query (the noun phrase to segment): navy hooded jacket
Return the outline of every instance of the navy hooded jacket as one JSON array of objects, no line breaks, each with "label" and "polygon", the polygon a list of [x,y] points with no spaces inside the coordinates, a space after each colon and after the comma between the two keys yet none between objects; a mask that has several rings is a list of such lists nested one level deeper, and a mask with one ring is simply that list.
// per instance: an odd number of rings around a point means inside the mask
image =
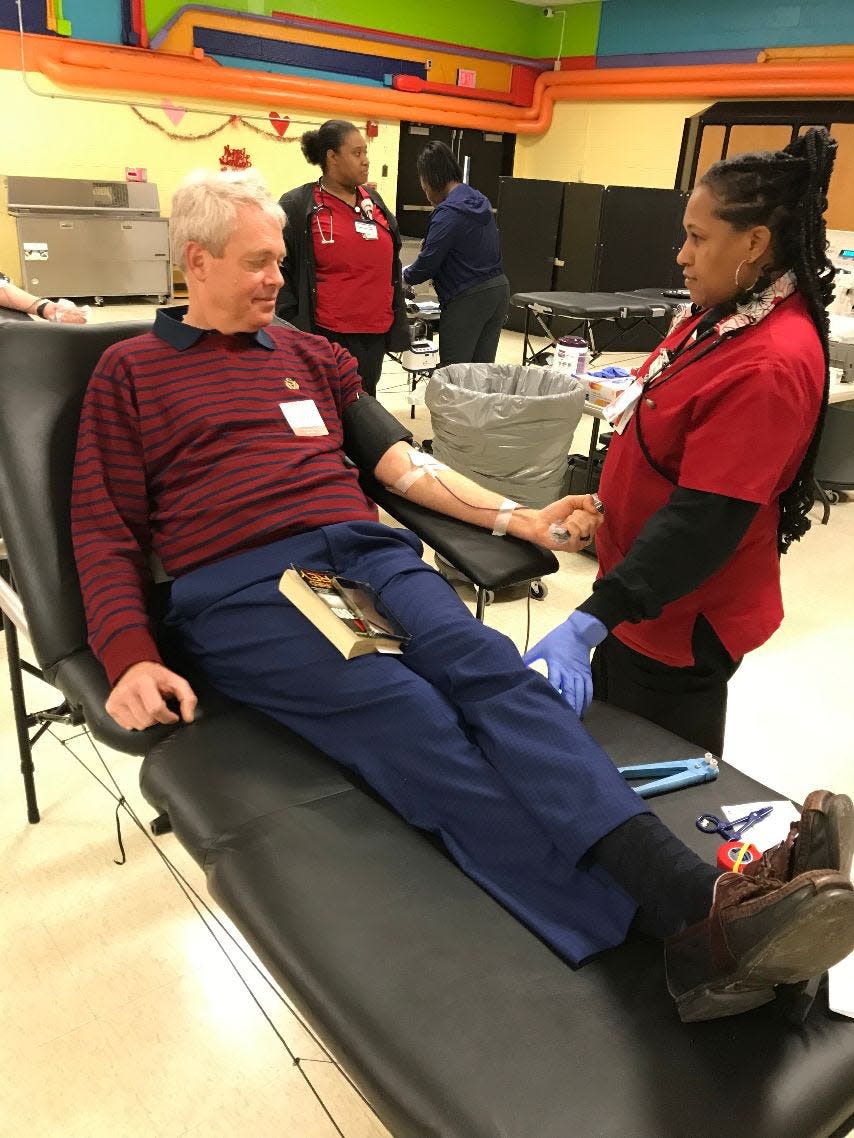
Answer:
[{"label": "navy hooded jacket", "polygon": [[503,271],[498,230],[490,202],[481,192],[465,184],[460,184],[451,191],[446,199],[434,208],[420,253],[414,262],[403,271],[405,282],[413,285],[432,279],[440,304],[444,306],[456,296],[502,275]]}]

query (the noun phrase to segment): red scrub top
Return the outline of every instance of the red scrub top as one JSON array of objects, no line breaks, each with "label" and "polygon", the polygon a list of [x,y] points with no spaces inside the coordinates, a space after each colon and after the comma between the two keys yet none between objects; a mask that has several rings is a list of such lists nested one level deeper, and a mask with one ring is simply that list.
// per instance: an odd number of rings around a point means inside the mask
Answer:
[{"label": "red scrub top", "polygon": [[[688,348],[671,366],[672,376],[646,392],[654,407],[643,398],[622,435],[612,435],[598,492],[606,508],[606,521],[596,537],[601,577],[620,562],[649,518],[669,500],[675,485],[758,503],[760,508],[739,546],[727,563],[693,592],[665,606],[658,619],[617,625],[613,634],[633,650],[675,667],[693,664],[691,641],[697,615],[704,615],[734,660],[766,641],[781,623],[783,612],[777,539],[780,493],[792,483],[813,434],[823,395],[825,363],[820,340],[803,299],[796,292],[776,306],[766,318],[731,337],[725,337],[701,357],[704,344]],[[690,322],[671,333],[638,372],[643,377],[660,351],[684,341]],[[643,455],[638,440],[638,416],[645,445],[654,461],[673,478],[673,483],[654,470]]]},{"label": "red scrub top", "polygon": [[315,186],[315,211],[309,222],[314,250],[317,288],[315,314],[315,324],[335,332],[380,334],[388,331],[393,321],[392,265],[394,254],[393,243],[387,219],[365,191],[359,188],[359,200],[371,202],[372,220],[376,228],[376,239],[367,239],[360,231],[367,223],[366,213]]}]

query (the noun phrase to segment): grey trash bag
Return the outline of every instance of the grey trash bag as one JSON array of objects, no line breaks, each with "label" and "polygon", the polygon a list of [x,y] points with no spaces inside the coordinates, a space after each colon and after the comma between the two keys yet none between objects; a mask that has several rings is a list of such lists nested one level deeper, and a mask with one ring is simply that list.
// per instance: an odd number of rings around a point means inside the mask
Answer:
[{"label": "grey trash bag", "polygon": [[565,490],[567,458],[572,438],[584,408],[585,388],[583,381],[562,371],[535,366],[488,364],[453,364],[437,370],[427,384],[425,401],[431,415],[434,457],[478,483],[526,506],[540,508],[561,497]]}]

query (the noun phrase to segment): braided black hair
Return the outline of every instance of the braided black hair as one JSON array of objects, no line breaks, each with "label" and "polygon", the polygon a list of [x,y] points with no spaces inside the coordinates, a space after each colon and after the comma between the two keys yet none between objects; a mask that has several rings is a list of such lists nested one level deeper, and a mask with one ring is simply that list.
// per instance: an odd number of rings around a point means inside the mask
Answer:
[{"label": "braided black hair", "polygon": [[829,378],[829,323],[827,308],[833,296],[834,267],[828,259],[824,213],[827,207],[827,192],[836,152],[836,141],[822,128],[810,128],[781,151],[746,154],[715,163],[701,179],[719,201],[715,214],[741,231],[757,224],[770,228],[772,264],[767,267],[774,276],[792,269],[818,332],[825,359],[825,380],[821,407],[807,451],[791,485],[781,495],[777,545],[781,554],[808,531],[811,524],[807,515],[815,500],[815,463],[826,414]]}]

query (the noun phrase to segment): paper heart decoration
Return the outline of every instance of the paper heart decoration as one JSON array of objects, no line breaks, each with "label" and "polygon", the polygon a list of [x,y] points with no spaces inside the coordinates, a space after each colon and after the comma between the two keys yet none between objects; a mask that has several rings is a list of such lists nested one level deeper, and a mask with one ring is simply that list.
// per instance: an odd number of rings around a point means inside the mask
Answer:
[{"label": "paper heart decoration", "polygon": [[162,100],[161,105],[162,109],[173,125],[178,125],[187,112],[185,108],[179,107],[168,100]]},{"label": "paper heart decoration", "polygon": [[271,111],[268,117],[274,129],[279,137],[283,137],[289,126],[290,121],[288,116],[281,117],[276,111]]}]

